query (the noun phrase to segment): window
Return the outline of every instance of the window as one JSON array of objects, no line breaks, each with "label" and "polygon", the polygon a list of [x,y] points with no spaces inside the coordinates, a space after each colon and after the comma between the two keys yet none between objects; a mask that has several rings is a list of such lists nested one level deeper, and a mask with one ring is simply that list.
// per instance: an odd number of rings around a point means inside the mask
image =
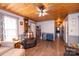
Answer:
[{"label": "window", "polygon": [[8,16],[4,16],[4,20],[3,24],[4,22],[3,27],[4,30],[3,33],[4,38],[3,36],[4,40],[5,41],[12,41],[14,37],[15,38],[18,38],[17,25],[17,18],[15,18]]}]

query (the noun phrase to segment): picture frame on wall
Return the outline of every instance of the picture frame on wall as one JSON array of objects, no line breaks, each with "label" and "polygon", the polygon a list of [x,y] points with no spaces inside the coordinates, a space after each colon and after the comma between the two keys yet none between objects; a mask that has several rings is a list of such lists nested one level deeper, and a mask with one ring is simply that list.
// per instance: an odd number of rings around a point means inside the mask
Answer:
[{"label": "picture frame on wall", "polygon": [[23,25],[23,23],[24,22],[20,21],[20,25]]}]

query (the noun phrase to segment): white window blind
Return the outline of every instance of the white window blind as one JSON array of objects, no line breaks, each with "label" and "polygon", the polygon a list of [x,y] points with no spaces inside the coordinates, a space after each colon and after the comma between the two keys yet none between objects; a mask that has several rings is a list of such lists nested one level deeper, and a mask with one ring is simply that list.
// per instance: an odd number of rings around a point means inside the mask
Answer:
[{"label": "white window blind", "polygon": [[8,16],[4,16],[4,40],[7,41],[13,41],[13,38],[18,38],[17,27],[17,18],[10,17]]}]

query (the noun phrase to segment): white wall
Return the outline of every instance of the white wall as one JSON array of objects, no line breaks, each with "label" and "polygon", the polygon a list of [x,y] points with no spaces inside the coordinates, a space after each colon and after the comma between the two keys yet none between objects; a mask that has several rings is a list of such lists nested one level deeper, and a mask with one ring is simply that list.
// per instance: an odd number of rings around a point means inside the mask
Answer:
[{"label": "white wall", "polygon": [[68,17],[68,22],[69,26],[68,24],[69,30],[69,35],[72,35],[79,36],[79,32],[78,34],[79,30],[78,28],[79,24],[78,26],[79,20],[79,13],[74,13],[76,14],[69,14]]},{"label": "white wall", "polygon": [[51,21],[47,21],[37,22],[37,26],[41,25],[40,26],[41,28],[41,32],[44,33],[52,33],[54,36],[55,39],[55,21],[53,20],[49,20]]},{"label": "white wall", "polygon": [[[19,19],[18,26],[20,27],[18,27],[19,39],[22,39],[24,33],[24,20],[23,19],[25,18],[21,17]],[[20,22],[22,22],[23,24],[21,26]]]},{"label": "white wall", "polygon": [[67,33],[68,29],[68,17],[66,17],[63,22],[64,32],[64,39],[65,43],[67,43],[68,35],[68,31]]},{"label": "white wall", "polygon": [[[19,34],[23,34],[24,33],[24,20],[23,19],[25,18],[19,18]],[[21,26],[20,22],[22,22],[23,24]]]},{"label": "white wall", "polygon": [[67,29],[68,27],[67,33],[68,31],[68,36],[67,41],[68,45],[70,45],[74,43],[79,43],[79,13],[72,13],[74,14],[69,14],[68,17],[68,22],[67,27],[68,25]]}]

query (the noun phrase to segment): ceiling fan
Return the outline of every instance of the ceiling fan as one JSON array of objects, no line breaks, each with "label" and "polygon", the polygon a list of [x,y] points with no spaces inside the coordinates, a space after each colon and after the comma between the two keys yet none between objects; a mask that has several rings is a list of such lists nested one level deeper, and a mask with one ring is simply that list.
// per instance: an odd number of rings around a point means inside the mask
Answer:
[{"label": "ceiling fan", "polygon": [[49,10],[47,9],[46,9],[44,5],[43,4],[37,7],[36,8],[38,12],[40,18],[42,16],[48,15],[47,11]]}]

